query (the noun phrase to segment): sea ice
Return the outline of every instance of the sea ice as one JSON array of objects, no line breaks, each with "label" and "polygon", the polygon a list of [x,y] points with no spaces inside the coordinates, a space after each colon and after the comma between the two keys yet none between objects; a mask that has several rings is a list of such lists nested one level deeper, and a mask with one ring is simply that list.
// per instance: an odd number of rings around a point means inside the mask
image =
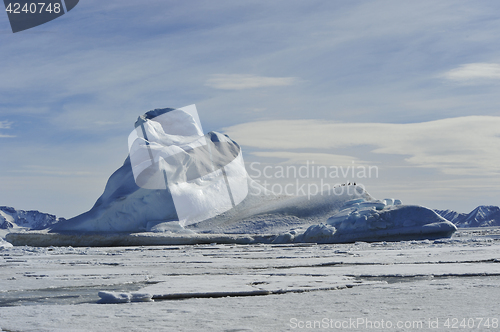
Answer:
[{"label": "sea ice", "polygon": [[[177,246],[123,247],[11,247],[0,250],[0,329],[7,331],[102,331],[103,327],[108,331],[134,330],[139,331],[189,331],[212,330],[297,331],[296,323],[330,321],[341,324],[350,320],[368,322],[408,322],[422,324],[423,328],[393,328],[402,331],[429,331],[444,330],[446,319],[466,319],[477,330],[490,330],[479,321],[498,322],[498,300],[500,285],[500,228],[459,229],[452,239],[340,244],[284,244],[222,245],[212,244]],[[439,329],[429,327],[429,321],[439,322]],[[352,330],[368,330],[364,324]]]}]

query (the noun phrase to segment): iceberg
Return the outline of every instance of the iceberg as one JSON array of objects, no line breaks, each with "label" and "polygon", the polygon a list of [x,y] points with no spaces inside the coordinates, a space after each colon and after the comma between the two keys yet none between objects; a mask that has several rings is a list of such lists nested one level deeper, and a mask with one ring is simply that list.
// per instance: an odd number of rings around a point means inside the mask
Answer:
[{"label": "iceberg", "polygon": [[[98,232],[92,227],[98,224],[85,213],[81,220],[86,223],[85,231],[70,231],[54,232],[54,229],[12,233],[7,234],[6,239],[14,245],[45,246],[60,246],[87,247],[163,245],[181,245],[217,243],[224,244],[246,244],[337,243],[392,241],[432,239],[449,237],[457,230],[456,226],[429,209],[421,206],[409,205],[391,205],[378,210],[374,206],[353,207],[350,196],[314,196],[309,200],[305,197],[274,197],[249,195],[241,204],[226,213],[196,224],[184,227],[173,221],[160,222],[148,231],[112,232]],[[373,200],[365,190],[360,198],[355,199],[367,203]]]},{"label": "iceberg", "polygon": [[443,237],[449,237],[457,230],[456,226],[430,209],[420,206],[396,204],[384,207],[365,205],[361,203],[358,208],[351,208],[344,210],[328,219],[325,224],[336,229],[335,237],[342,240],[338,242],[352,242],[357,241],[372,242],[381,240],[388,241],[414,240],[433,239]]},{"label": "iceberg", "polygon": [[347,184],[351,189],[341,193],[321,192],[313,196],[275,196],[247,175],[240,146],[226,135],[214,131],[204,135],[195,107],[192,105],[181,109],[155,109],[139,117],[128,140],[130,153],[123,165],[110,176],[103,193],[89,211],[67,220],[61,220],[44,230],[8,233],[5,237],[13,245],[50,246],[122,246],[145,245],[176,245],[206,243],[233,243],[240,244],[263,243],[333,243],[416,240],[451,236],[457,230],[453,224],[426,207],[402,204],[401,200],[393,198],[375,200],[361,185]]},{"label": "iceberg", "polygon": [[[66,232],[70,231],[108,233],[149,231],[160,228],[181,228],[213,217],[233,208],[248,195],[248,181],[240,146],[225,135],[213,131],[203,136],[196,111],[193,105],[180,109],[155,109],[139,117],[128,140],[130,153],[123,165],[109,179],[104,192],[90,211],[57,224],[52,228],[52,232]],[[169,222],[168,226],[157,226]]]}]

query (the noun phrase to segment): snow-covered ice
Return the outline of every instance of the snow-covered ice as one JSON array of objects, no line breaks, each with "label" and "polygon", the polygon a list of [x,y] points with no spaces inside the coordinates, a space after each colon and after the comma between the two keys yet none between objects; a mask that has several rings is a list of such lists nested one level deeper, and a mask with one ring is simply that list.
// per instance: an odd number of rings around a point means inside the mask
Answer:
[{"label": "snow-covered ice", "polygon": [[[334,325],[325,330],[335,330],[335,325],[347,321],[422,324],[416,328],[382,329],[377,330],[418,331],[448,330],[444,325],[447,319],[470,320],[478,331],[492,330],[491,323],[500,319],[497,306],[500,293],[500,228],[459,229],[450,239],[340,244],[259,244],[247,245],[225,244],[131,247],[12,247],[0,249],[0,329],[7,331],[151,331],[205,331],[275,331],[322,330],[326,328],[306,329],[306,324],[321,322]],[[489,318],[490,329],[478,325],[482,317],[482,325]],[[346,330],[372,330],[361,325]],[[429,327],[429,322],[439,323],[439,329]]]}]

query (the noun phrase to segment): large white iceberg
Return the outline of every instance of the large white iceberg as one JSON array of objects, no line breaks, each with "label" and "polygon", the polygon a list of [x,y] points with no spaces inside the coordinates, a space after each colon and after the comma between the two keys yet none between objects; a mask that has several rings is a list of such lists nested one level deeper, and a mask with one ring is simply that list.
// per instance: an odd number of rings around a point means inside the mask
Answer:
[{"label": "large white iceberg", "polygon": [[[186,244],[205,243],[295,243],[299,242],[336,243],[362,241],[391,241],[445,237],[451,236],[457,229],[454,225],[431,210],[421,206],[404,205],[397,199],[374,200],[361,186],[347,184],[353,188],[338,194],[328,191],[312,196],[273,196],[246,175],[240,147],[226,135],[214,132],[203,135],[199,121],[192,111],[178,111],[171,109],[158,109],[149,112],[139,118],[129,139],[130,155],[121,167],[111,175],[102,194],[91,210],[68,220],[62,220],[48,230],[11,233],[6,236],[7,240],[16,245],[48,246],[53,245],[89,246]],[[171,114],[157,122],[147,122],[148,131],[143,130],[145,122],[167,113]]]},{"label": "large white iceberg", "polygon": [[161,229],[180,229],[184,226],[209,219],[233,208],[248,195],[248,181],[240,147],[225,135],[213,131],[204,136],[193,106],[182,109],[155,109],[139,117],[129,138],[130,153],[123,165],[109,179],[104,192],[90,211],[55,225],[51,230],[55,232],[73,231],[82,232],[137,232]]}]

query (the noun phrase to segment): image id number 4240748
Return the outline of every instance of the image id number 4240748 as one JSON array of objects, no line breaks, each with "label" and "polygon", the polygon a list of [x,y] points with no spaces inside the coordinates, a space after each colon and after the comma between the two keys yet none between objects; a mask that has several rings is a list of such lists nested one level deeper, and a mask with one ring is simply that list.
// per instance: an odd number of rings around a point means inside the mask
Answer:
[{"label": "image id number 4240748", "polygon": [[21,3],[9,3],[7,7],[6,6],[6,11],[11,14],[17,14],[26,13],[37,14],[50,13],[54,12],[56,14],[61,12],[61,5],[58,3],[51,4],[53,3],[35,2],[30,3],[26,3],[21,7]]},{"label": "image id number 4240748", "polygon": [[473,329],[471,328],[495,329],[499,329],[499,318],[470,318],[466,319],[466,318],[461,319],[455,318],[447,318],[444,322],[443,326],[450,329],[455,329],[466,328]]}]

